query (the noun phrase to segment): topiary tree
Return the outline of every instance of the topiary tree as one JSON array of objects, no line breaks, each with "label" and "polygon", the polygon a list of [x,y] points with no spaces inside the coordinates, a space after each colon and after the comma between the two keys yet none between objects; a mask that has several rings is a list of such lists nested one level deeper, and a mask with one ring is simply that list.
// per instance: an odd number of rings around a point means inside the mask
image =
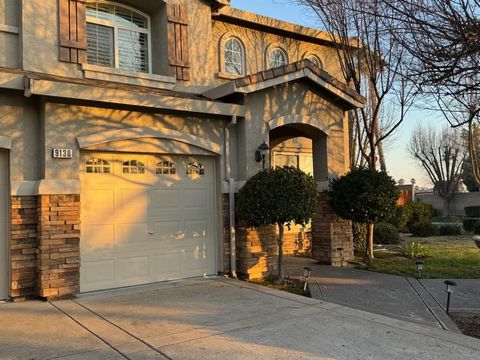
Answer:
[{"label": "topiary tree", "polygon": [[278,225],[278,245],[279,249],[278,264],[278,279],[283,282],[283,238],[285,226],[289,227],[292,223],[305,225],[310,219],[316,209],[318,198],[317,186],[313,177],[294,167],[276,167],[278,168],[264,170],[251,177],[240,190],[237,203],[237,212],[240,219],[250,226],[256,227],[264,225]]},{"label": "topiary tree", "polygon": [[341,217],[348,220],[359,223],[369,224],[368,229],[367,243],[365,249],[365,260],[370,261],[373,257],[373,236],[374,224],[390,216],[394,210],[399,196],[399,191],[396,186],[394,179],[384,172],[366,168],[354,168],[344,176],[331,180],[329,192],[330,204],[334,211]]}]

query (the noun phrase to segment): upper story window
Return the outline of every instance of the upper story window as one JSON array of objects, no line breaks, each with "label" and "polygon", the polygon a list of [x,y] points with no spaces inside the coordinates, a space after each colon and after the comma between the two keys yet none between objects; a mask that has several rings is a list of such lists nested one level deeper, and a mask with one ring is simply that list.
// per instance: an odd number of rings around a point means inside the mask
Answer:
[{"label": "upper story window", "polygon": [[309,59],[312,63],[320,68],[323,68],[323,66],[320,60],[317,56],[313,55],[312,55],[308,57],[308,61]]},{"label": "upper story window", "polygon": [[91,2],[87,4],[87,60],[89,64],[116,68],[136,72],[140,72],[149,73],[151,64],[150,57],[150,41],[151,37],[150,30],[150,20],[148,16],[129,7],[108,2]]},{"label": "upper story window", "polygon": [[287,55],[284,50],[280,49],[281,48],[276,48],[271,51],[269,60],[270,64],[270,68],[273,68],[283,66],[288,64],[288,59]]},{"label": "upper story window", "polygon": [[224,68],[226,73],[236,75],[243,75],[244,71],[245,55],[243,46],[241,42],[236,38],[230,38],[225,42],[224,49]]}]

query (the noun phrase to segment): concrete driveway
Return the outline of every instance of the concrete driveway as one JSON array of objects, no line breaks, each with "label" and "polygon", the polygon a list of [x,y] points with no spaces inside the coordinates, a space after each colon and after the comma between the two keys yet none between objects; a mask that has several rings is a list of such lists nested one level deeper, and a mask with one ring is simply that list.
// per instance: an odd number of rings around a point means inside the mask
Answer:
[{"label": "concrete driveway", "polygon": [[199,359],[218,360],[253,359],[317,359],[436,359],[480,359],[480,340],[443,330],[377,315],[334,304],[290,294],[228,279],[200,279],[111,291],[81,296],[77,299],[50,303],[32,302],[0,305],[0,316],[3,326],[0,336],[0,359],[60,359],[64,360],[97,359],[164,359],[182,360]]}]

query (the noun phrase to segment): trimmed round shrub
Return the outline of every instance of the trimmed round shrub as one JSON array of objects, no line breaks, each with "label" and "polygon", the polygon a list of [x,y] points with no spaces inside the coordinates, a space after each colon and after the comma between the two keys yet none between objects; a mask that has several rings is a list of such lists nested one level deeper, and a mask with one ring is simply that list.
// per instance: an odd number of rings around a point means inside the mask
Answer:
[{"label": "trimmed round shrub", "polygon": [[461,227],[457,225],[447,224],[440,226],[439,230],[439,234],[443,236],[448,236],[461,235],[462,231],[461,232]]},{"label": "trimmed round shrub", "polygon": [[389,245],[400,244],[400,238],[399,233],[397,229],[394,225],[387,223],[377,223],[374,228],[374,243],[378,244]]},{"label": "trimmed round shrub", "polygon": [[439,235],[439,228],[436,226],[430,223],[416,223],[411,226],[411,232],[413,236],[420,237],[427,237]]},{"label": "trimmed round shrub", "polygon": [[480,218],[480,206],[468,206],[464,208],[464,210],[467,218]]},{"label": "trimmed round shrub", "polygon": [[479,220],[474,224],[474,228],[473,231],[475,235],[480,235],[480,220]]},{"label": "trimmed round shrub", "polygon": [[480,219],[478,218],[464,218],[463,223],[463,227],[466,232],[473,232],[474,230],[475,225]]},{"label": "trimmed round shrub", "polygon": [[418,199],[406,205],[406,210],[408,214],[408,220],[406,226],[408,231],[413,233],[412,226],[418,223],[427,224],[432,223],[433,213],[433,207],[429,204],[425,203]]},{"label": "trimmed round shrub", "polygon": [[396,206],[393,212],[389,217],[382,220],[382,222],[391,224],[395,226],[399,232],[403,232],[406,231],[406,226],[410,216],[409,209],[405,206],[396,205]]}]

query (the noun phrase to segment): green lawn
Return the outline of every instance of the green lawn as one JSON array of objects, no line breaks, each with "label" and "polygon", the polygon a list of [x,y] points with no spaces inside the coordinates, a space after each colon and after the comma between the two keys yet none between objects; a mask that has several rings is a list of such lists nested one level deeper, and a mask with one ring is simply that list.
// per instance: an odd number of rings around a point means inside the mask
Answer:
[{"label": "green lawn", "polygon": [[[425,260],[425,269],[423,273],[423,278],[480,278],[480,251],[471,239],[471,235],[465,235],[461,236],[441,236],[425,238],[407,237],[403,238],[402,241],[415,241],[426,245],[429,250],[429,255]],[[368,270],[399,275],[416,277],[416,269],[415,260],[401,255],[399,251],[399,247],[392,247],[387,250],[375,251],[375,259]]]}]

